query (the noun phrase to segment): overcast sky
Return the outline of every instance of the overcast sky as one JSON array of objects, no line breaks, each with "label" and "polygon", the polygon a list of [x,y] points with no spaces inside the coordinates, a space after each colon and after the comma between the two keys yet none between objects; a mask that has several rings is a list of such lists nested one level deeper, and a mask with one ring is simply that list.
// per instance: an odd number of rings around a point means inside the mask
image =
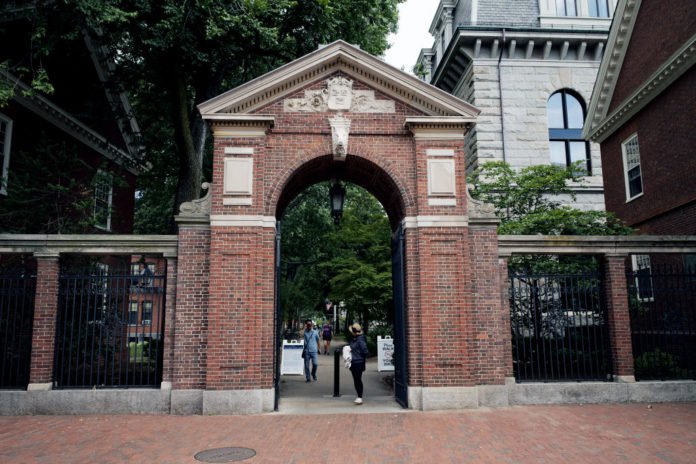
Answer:
[{"label": "overcast sky", "polygon": [[391,47],[385,54],[385,60],[390,64],[398,68],[402,68],[410,73],[422,48],[430,48],[433,44],[433,38],[428,31],[440,0],[409,0],[399,5],[399,29],[397,34],[390,35],[389,40]]}]

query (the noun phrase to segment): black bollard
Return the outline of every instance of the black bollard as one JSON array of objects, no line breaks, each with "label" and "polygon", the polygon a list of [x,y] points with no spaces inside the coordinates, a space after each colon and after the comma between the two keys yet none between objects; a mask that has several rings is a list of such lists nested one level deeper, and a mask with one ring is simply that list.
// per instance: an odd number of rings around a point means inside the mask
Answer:
[{"label": "black bollard", "polygon": [[336,348],[334,354],[334,390],[333,397],[340,397],[340,358],[342,349]]}]

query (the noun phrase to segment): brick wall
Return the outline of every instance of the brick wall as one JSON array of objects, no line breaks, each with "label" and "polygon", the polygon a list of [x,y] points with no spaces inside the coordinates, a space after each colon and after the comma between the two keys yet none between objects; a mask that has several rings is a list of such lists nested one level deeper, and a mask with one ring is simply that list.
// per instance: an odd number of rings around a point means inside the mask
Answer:
[{"label": "brick wall", "polygon": [[609,109],[609,114],[654,72],[692,36],[696,30],[696,3],[692,0],[643,0],[641,4],[631,38],[617,82]]},{"label": "brick wall", "polygon": [[[639,228],[642,233],[696,234],[696,186],[693,175],[696,170],[696,158],[693,153],[696,148],[696,134],[693,129],[693,122],[696,118],[696,68],[692,67],[634,117],[603,142],[602,149],[605,183],[605,193],[607,210],[614,212],[631,226]],[[638,135],[643,186],[643,195],[627,203],[626,198],[623,161],[621,144],[634,133]],[[669,117],[665,115],[678,115],[678,117]]]},{"label": "brick wall", "polygon": [[53,366],[58,299],[60,267],[58,257],[37,257],[37,272],[32,340],[30,384],[44,384],[52,381]]},{"label": "brick wall", "polygon": [[174,318],[166,318],[165,335],[170,334],[170,327],[173,323],[173,346],[172,387],[179,389],[196,389],[205,388],[207,364],[208,323],[210,254],[210,229],[203,227],[179,224],[179,249],[177,265],[176,309]]}]

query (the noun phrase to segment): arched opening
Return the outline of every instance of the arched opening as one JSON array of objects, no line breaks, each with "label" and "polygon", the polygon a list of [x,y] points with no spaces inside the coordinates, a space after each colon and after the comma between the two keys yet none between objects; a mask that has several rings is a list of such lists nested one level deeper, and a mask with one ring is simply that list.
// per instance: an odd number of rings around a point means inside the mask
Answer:
[{"label": "arched opening", "polygon": [[[346,330],[353,321],[364,326],[371,354],[384,347],[384,339],[391,338],[392,352],[385,348],[381,356],[370,357],[363,379],[365,386],[365,408],[384,410],[398,408],[396,401],[406,407],[406,349],[403,286],[403,236],[400,225],[405,215],[403,195],[392,177],[381,167],[363,157],[349,156],[342,162],[334,161],[331,156],[322,156],[308,161],[293,172],[286,182],[277,202],[276,267],[276,345],[278,349],[275,384],[276,394],[276,408],[284,411],[303,406],[312,409],[331,409],[354,406],[349,399],[355,396],[350,372],[334,352],[351,340]],[[303,341],[303,322],[308,319],[316,322],[320,337],[317,382],[295,362],[291,373],[287,361],[294,351],[288,345],[294,339]],[[340,226],[334,226],[329,209],[329,187],[336,179],[347,187],[346,210]],[[324,331],[325,324],[332,328],[328,354]],[[335,397],[336,389],[335,366],[338,361],[340,397]],[[298,234],[297,228],[302,226],[301,221],[307,221],[306,227],[315,229]],[[326,243],[317,243],[318,236],[329,237]],[[301,281],[310,274],[309,282]],[[378,334],[383,343],[377,343]],[[393,352],[394,359],[388,359]]]}]

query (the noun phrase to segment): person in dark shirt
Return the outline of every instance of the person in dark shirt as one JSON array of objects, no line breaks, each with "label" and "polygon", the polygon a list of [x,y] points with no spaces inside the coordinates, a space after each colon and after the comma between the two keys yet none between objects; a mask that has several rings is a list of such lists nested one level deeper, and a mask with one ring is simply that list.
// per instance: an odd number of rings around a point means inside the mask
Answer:
[{"label": "person in dark shirt", "polygon": [[357,323],[355,323],[349,328],[354,340],[350,343],[351,351],[351,362],[350,369],[352,374],[357,396],[354,402],[357,406],[363,404],[363,389],[362,374],[366,368],[366,360],[368,353],[368,351],[365,337],[362,331],[362,327]]}]

